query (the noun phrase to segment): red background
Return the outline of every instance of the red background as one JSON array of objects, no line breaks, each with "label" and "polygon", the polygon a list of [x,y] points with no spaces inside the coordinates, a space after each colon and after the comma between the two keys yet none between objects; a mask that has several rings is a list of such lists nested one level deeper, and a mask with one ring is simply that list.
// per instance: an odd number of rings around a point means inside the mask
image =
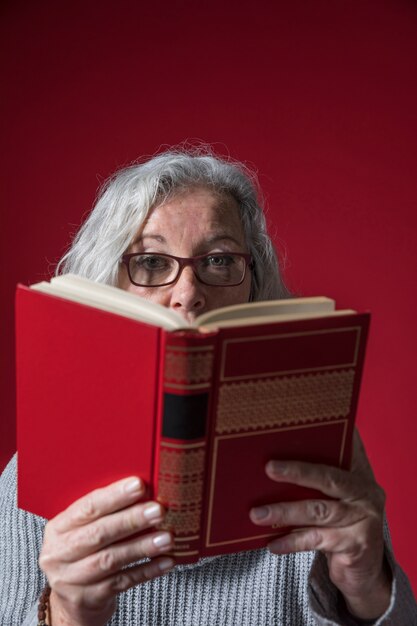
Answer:
[{"label": "red background", "polygon": [[416,310],[417,104],[417,4],[404,0],[290,0],[283,2],[232,0],[228,2],[184,0],[147,3],[136,0],[39,2],[9,1],[2,2],[0,31],[3,96],[1,106],[1,326],[1,463],[5,462],[14,449],[13,300],[15,282],[36,282],[48,274],[94,199],[97,185],[115,169],[142,155],[154,153],[160,146],[195,137],[215,144],[219,151],[256,165],[268,200],[270,224],[286,259],[288,282],[297,293],[334,296],[340,305],[373,310],[373,320],[358,422],[379,482],[386,488],[388,512],[396,554],[417,589],[416,408]]}]

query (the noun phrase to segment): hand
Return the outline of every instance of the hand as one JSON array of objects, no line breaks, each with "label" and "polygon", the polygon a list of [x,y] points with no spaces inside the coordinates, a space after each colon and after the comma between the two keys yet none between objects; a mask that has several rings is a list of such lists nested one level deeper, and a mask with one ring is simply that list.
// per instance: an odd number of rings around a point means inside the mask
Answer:
[{"label": "hand", "polygon": [[[151,532],[152,527],[161,523],[165,514],[162,506],[155,502],[137,502],[145,493],[143,482],[133,477],[119,481],[90,493],[75,502],[46,525],[44,541],[39,561],[41,569],[45,572],[51,587],[50,605],[53,626],[102,626],[108,622],[116,607],[116,597],[118,593],[169,571],[176,564],[171,557],[159,556],[173,547],[173,539],[169,532]],[[128,565],[148,556],[152,561],[123,569]],[[139,531],[150,531],[137,537]]]},{"label": "hand", "polygon": [[274,481],[291,483],[319,490],[334,500],[322,499],[273,504],[250,510],[251,521],[260,525],[275,525],[279,527],[297,527],[291,532],[272,541],[268,547],[273,553],[282,554],[299,551],[320,550],[327,556],[330,579],[343,595],[349,611],[358,618],[369,619],[376,618],[383,614],[389,605],[391,584],[389,571],[384,559],[383,518],[385,498],[383,490],[377,485],[358,434],[355,432],[352,468],[350,472],[323,465],[291,461],[286,462],[270,461],[266,467],[266,474]]}]

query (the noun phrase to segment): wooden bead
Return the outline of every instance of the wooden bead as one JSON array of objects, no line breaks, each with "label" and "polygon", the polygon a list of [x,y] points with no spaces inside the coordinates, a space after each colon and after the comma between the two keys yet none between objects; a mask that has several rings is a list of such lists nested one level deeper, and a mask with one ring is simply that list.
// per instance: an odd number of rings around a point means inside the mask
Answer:
[{"label": "wooden bead", "polygon": [[47,584],[43,590],[40,597],[38,607],[38,626],[47,626],[46,622],[46,618],[51,590],[50,586]]}]

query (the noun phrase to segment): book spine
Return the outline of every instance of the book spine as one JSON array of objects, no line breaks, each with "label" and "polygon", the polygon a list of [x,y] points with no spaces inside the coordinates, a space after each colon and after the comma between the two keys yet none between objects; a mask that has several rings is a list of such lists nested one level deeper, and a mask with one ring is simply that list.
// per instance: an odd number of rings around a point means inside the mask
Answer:
[{"label": "book spine", "polygon": [[163,332],[162,354],[164,355],[161,376],[162,399],[159,411],[159,439],[157,439],[156,470],[155,482],[157,498],[166,508],[167,512],[163,527],[172,531],[175,538],[173,554],[179,563],[190,563],[198,560],[202,536],[202,510],[205,480],[208,432],[208,419],[215,350],[216,333],[185,332]]}]

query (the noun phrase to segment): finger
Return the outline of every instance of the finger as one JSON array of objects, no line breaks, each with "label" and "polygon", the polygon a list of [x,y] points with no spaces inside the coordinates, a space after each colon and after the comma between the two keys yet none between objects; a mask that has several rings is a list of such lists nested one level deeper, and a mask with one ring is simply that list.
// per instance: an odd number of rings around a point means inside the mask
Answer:
[{"label": "finger", "polygon": [[295,552],[310,551],[320,551],[330,553],[344,552],[348,561],[350,555],[354,556],[358,558],[361,547],[357,537],[361,536],[356,525],[354,525],[347,531],[347,529],[328,528],[318,528],[320,527],[297,529],[271,541],[267,546],[270,551],[276,554],[287,554]]},{"label": "finger", "polygon": [[99,518],[129,506],[143,496],[145,492],[145,487],[143,481],[137,477],[130,477],[111,484],[103,488],[98,489],[87,494],[73,503],[64,511],[56,516],[53,521],[55,528],[60,532],[64,532],[72,528],[90,523]]},{"label": "finger", "polygon": [[304,526],[322,526],[345,527],[365,519],[366,513],[363,506],[359,506],[354,503],[348,503],[338,500],[303,500],[305,501],[277,503],[251,509],[250,514],[251,519],[255,524],[262,525],[272,525],[275,527]]},{"label": "finger", "polygon": [[169,572],[175,565],[175,560],[171,557],[164,556],[155,558],[150,561],[133,566],[118,572],[97,583],[93,583],[88,585],[70,584],[60,579],[50,584],[54,592],[63,596],[71,596],[73,605],[81,605],[87,610],[96,610],[101,607],[109,605],[109,600],[119,593],[127,590],[139,584],[153,579]]},{"label": "finger", "polygon": [[152,501],[135,505],[123,510],[103,517],[91,523],[67,532],[56,541],[52,540],[53,550],[50,557],[44,554],[42,560],[42,566],[47,565],[48,561],[53,559],[68,563],[77,561],[127,537],[152,527],[162,522],[165,514],[165,510],[160,503]]},{"label": "finger", "polygon": [[343,499],[358,498],[366,494],[368,482],[363,480],[347,471],[326,465],[296,461],[283,461],[271,460],[267,464],[265,469],[268,477],[277,482],[284,482],[315,489],[333,498]]},{"label": "finger", "polygon": [[[118,572],[123,568],[135,562],[145,558],[151,558],[156,557],[167,552],[173,548],[173,538],[171,533],[165,531],[150,534],[124,542],[110,546],[83,559],[66,566],[65,571],[65,577],[66,583],[77,585],[87,585],[99,582]],[[53,576],[49,583],[54,584]],[[62,578],[62,567],[61,571],[58,575]]]},{"label": "finger", "polygon": [[175,566],[175,562],[173,558],[165,556],[151,560],[152,561],[129,568],[121,571],[102,582],[95,585],[95,593],[104,600],[107,600],[110,594],[115,595],[125,591],[132,587],[158,577],[167,573]]}]

